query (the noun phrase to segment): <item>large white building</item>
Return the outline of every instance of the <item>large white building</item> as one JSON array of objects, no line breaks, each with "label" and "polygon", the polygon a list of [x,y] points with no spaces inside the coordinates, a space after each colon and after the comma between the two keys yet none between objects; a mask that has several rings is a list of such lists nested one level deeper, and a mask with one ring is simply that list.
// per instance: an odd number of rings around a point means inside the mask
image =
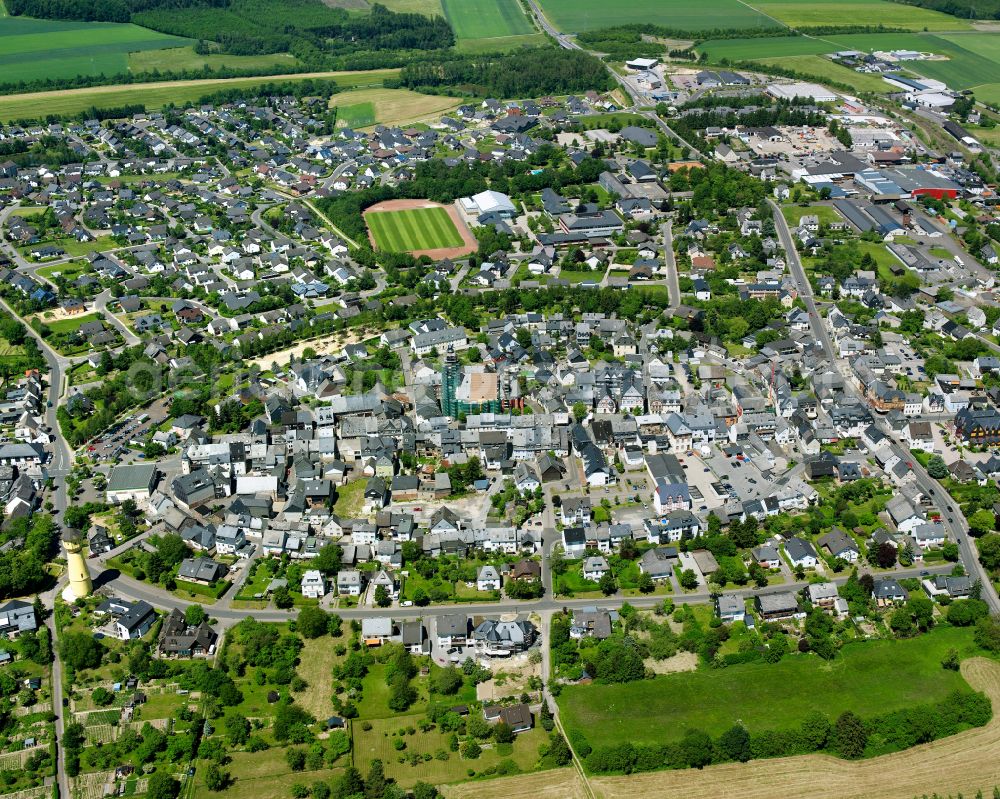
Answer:
[{"label": "large white building", "polygon": [[470,197],[461,198],[459,202],[462,208],[467,214],[477,216],[496,213],[505,218],[513,218],[518,213],[515,205],[507,195],[491,190],[486,190]]}]

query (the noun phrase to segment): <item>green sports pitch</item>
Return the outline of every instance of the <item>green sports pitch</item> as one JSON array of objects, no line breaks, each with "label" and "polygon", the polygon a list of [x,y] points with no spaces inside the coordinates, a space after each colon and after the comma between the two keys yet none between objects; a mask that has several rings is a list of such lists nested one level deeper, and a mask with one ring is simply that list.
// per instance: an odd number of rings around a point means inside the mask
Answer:
[{"label": "green sports pitch", "polygon": [[380,250],[392,252],[412,252],[459,247],[464,244],[463,238],[445,208],[441,207],[429,207],[412,209],[389,211],[377,211],[366,214],[366,220],[376,247]]}]

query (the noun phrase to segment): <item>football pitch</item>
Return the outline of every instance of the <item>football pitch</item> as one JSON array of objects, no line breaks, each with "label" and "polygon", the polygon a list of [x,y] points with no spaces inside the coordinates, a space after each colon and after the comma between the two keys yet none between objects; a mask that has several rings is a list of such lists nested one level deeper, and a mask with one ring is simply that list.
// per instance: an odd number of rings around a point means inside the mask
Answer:
[{"label": "football pitch", "polygon": [[399,252],[407,252],[462,247],[464,240],[444,207],[430,207],[404,210],[372,212],[366,215],[366,220],[377,248],[382,251]]}]

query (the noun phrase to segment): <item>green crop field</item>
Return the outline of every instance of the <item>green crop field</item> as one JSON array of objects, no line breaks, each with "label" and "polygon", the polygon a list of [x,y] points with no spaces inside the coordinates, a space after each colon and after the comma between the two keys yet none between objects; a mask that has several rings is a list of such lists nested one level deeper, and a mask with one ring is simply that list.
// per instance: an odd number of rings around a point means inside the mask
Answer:
[{"label": "green crop field", "polygon": [[971,26],[966,20],[942,13],[913,6],[882,0],[764,0],[757,2],[750,1],[750,6],[793,28],[851,24],[868,25],[880,24],[889,27],[918,31],[967,30]]},{"label": "green crop field", "polygon": [[437,207],[406,210],[374,212],[366,215],[366,221],[372,233],[377,248],[384,251],[403,252],[459,247],[463,244],[463,240],[454,223],[444,208]]},{"label": "green crop field", "polygon": [[531,23],[527,18],[517,0],[443,0],[443,6],[446,17],[453,29],[457,40],[468,39],[491,38],[528,34],[535,32]]},{"label": "green crop field", "polygon": [[617,3],[606,0],[541,0],[539,4],[547,17],[560,30],[566,32],[579,32],[618,25],[652,23],[675,29],[695,31],[722,29],[738,30],[777,27],[778,23],[738,0],[713,0],[707,3],[693,3],[688,0],[634,0],[629,3]]},{"label": "green crop field", "polygon": [[968,688],[960,673],[941,669],[941,659],[954,647],[964,656],[975,650],[969,629],[941,628],[915,639],[847,644],[835,660],[828,663],[813,656],[790,656],[775,664],[758,663],[669,675],[630,683],[565,687],[558,699],[565,727],[582,731],[592,746],[611,745],[624,740],[647,744],[661,744],[681,737],[687,729],[696,728],[716,737],[739,720],[752,732],[795,728],[810,712],[819,710],[832,720],[849,708],[865,718],[914,705],[939,701],[956,689]]},{"label": "green crop field", "polygon": [[0,20],[0,82],[15,81],[30,81],[49,78],[70,78],[80,75],[117,75],[127,73],[129,52],[170,48],[186,45],[189,40],[167,35],[130,24],[53,21],[4,16]]},{"label": "green crop field", "polygon": [[362,87],[381,86],[386,79],[398,75],[397,69],[355,72],[306,73],[294,75],[266,76],[250,78],[210,79],[93,87],[82,89],[46,92],[39,92],[0,96],[0,121],[32,119],[44,114],[73,115],[94,107],[111,108],[134,103],[142,103],[148,109],[157,109],[169,104],[183,104],[193,102],[207,95],[232,88],[251,88],[274,82],[293,82],[311,78],[335,81],[344,87]]}]

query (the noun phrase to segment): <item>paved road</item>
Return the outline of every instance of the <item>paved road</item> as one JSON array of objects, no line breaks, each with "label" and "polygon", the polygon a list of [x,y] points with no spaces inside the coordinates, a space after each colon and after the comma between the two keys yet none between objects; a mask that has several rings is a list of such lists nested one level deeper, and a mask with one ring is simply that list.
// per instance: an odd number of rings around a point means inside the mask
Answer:
[{"label": "paved road", "polygon": [[[900,442],[884,419],[875,413],[875,424],[889,439],[893,453],[899,458],[910,465],[919,488],[935,502],[942,515],[942,522],[949,537],[958,543],[962,561],[968,573],[979,579],[982,585],[982,599],[988,603],[993,613],[1000,613],[1000,599],[987,573],[980,563],[974,546],[968,534],[968,524],[959,507]],[[785,251],[791,275],[806,306],[815,340],[819,342],[834,368],[843,366],[844,362],[837,358],[828,332],[817,310],[811,287],[807,279],[789,228],[779,207],[773,200],[768,200],[772,208],[777,233]],[[845,368],[845,389],[847,394],[860,398],[849,371]]]},{"label": "paved road", "polygon": [[672,220],[667,220],[661,226],[664,245],[664,257],[667,276],[669,308],[677,308],[680,304],[681,295],[679,285],[679,278],[673,246],[672,237]]}]

